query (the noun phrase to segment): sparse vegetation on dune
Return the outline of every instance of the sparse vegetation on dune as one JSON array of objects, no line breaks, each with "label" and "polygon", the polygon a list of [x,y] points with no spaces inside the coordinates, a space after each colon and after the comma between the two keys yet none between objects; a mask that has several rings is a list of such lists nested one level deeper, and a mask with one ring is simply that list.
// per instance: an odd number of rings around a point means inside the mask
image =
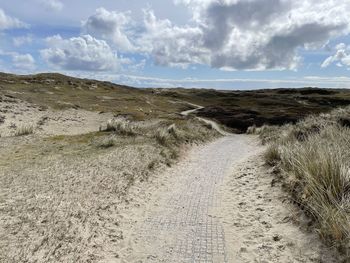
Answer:
[{"label": "sparse vegetation on dune", "polygon": [[266,162],[271,165],[276,165],[280,170],[285,185],[295,200],[313,220],[320,235],[324,240],[338,246],[340,250],[350,258],[350,130],[348,121],[350,117],[350,107],[334,110],[328,113],[310,116],[294,125],[275,126],[271,127],[251,128],[250,131],[259,135],[263,143],[269,143],[265,155]]},{"label": "sparse vegetation on dune", "polygon": [[193,143],[204,142],[218,133],[209,125],[194,118],[190,120],[182,119],[165,119],[156,121],[152,123],[145,122],[131,121],[125,118],[115,118],[107,122],[105,129],[100,127],[101,131],[113,132],[114,134],[124,136],[145,136],[149,138],[154,138],[160,145],[169,147],[171,146],[175,147],[185,143]]},{"label": "sparse vegetation on dune", "polygon": [[[128,192],[133,185],[147,180],[154,171],[173,164],[180,153],[183,143],[198,143],[219,136],[215,130],[208,129],[200,122],[194,119],[171,119],[143,121],[133,121],[121,118],[116,118],[98,132],[71,136],[33,137],[31,141],[16,137],[1,138],[0,180],[1,206],[0,220],[1,224],[0,239],[0,262],[104,262],[117,259],[118,255],[117,245],[124,239],[124,234],[120,226],[122,218],[121,211],[130,198]],[[164,143],[158,137],[158,130],[164,131]]]},{"label": "sparse vegetation on dune", "polygon": [[171,97],[198,104],[205,107],[196,113],[199,116],[213,119],[239,133],[245,133],[249,127],[254,125],[259,126],[264,124],[273,125],[281,125],[289,123],[295,123],[299,120],[311,114],[316,114],[329,111],[337,107],[342,107],[350,105],[350,91],[346,89],[329,89],[309,88],[291,89],[272,89],[243,91],[237,90],[229,91],[225,91],[202,89],[160,89],[159,92],[163,96]]},{"label": "sparse vegetation on dune", "polygon": [[18,127],[17,128],[15,132],[15,136],[22,136],[29,135],[34,133],[34,127],[31,125],[22,125]]},{"label": "sparse vegetation on dune", "polygon": [[[197,103],[205,107],[197,111],[198,115],[214,119],[238,132],[245,132],[250,125],[295,123],[306,114],[324,112],[338,105],[350,104],[350,92],[343,90],[298,89],[293,90],[231,91],[184,89],[138,89],[106,82],[68,77],[58,74],[44,74],[21,76],[0,73],[0,100],[3,104],[0,120],[5,136],[0,138],[0,262],[113,262],[118,256],[117,246],[124,237],[119,223],[123,220],[119,210],[128,202],[130,188],[134,185],[148,180],[150,175],[162,167],[171,166],[179,156],[183,145],[204,142],[221,135],[215,130],[220,126],[199,119],[180,115],[181,111],[192,109],[191,103]],[[283,172],[286,184],[297,200],[314,219],[322,236],[344,247],[348,247],[349,231],[349,208],[348,141],[350,121],[349,110],[345,109],[315,117],[310,117],[294,125],[250,127],[248,133],[258,133],[264,143],[271,143],[265,156],[268,163],[279,167]],[[35,132],[33,126],[18,126],[22,121],[28,123],[36,123]],[[31,112],[29,119],[25,119],[25,111]],[[99,126],[114,115],[111,121]],[[15,118],[19,113],[22,118]]]},{"label": "sparse vegetation on dune", "polygon": [[279,149],[277,144],[275,143],[271,143],[273,144],[270,144],[264,154],[264,158],[267,164],[272,165],[276,165],[280,159]]},{"label": "sparse vegetation on dune", "polygon": [[1,93],[6,95],[8,99],[15,98],[40,105],[43,110],[47,108],[62,109],[82,109],[99,112],[110,112],[120,115],[126,115],[138,120],[147,120],[157,118],[174,118],[182,111],[193,108],[187,102],[204,106],[196,115],[212,119],[240,133],[246,132],[247,128],[253,125],[260,126],[265,123],[269,125],[279,125],[296,122],[307,115],[330,111],[336,107],[350,105],[350,91],[345,89],[326,89],[312,88],[290,89],[276,89],[241,91],[225,91],[202,89],[139,89],[102,81],[82,79],[51,73],[22,76],[6,74],[0,74]]},{"label": "sparse vegetation on dune", "polygon": [[166,123],[164,123],[163,127],[158,128],[155,133],[154,136],[158,142],[162,145],[180,145],[186,143],[194,143],[203,142],[207,140],[214,134],[218,134],[214,129],[209,129],[206,125],[195,119],[193,119],[189,124],[185,126],[180,123],[178,125]]},{"label": "sparse vegetation on dune", "polygon": [[112,131],[120,135],[132,136],[136,135],[135,129],[136,127],[136,125],[128,120],[123,118],[117,118],[109,121],[108,122],[106,126],[106,131]]},{"label": "sparse vegetation on dune", "polygon": [[104,148],[109,148],[115,146],[117,142],[116,143],[116,138],[113,136],[109,136],[111,137],[103,138],[103,139],[99,141],[98,146]]},{"label": "sparse vegetation on dune", "polygon": [[33,103],[39,106],[44,110],[48,108],[52,108],[57,110],[66,109],[81,109],[98,112],[110,112],[130,116],[138,120],[142,120],[168,116],[181,112],[189,106],[179,103],[169,103],[171,98],[155,94],[149,89],[140,89],[102,81],[83,79],[76,78],[53,73],[40,74],[23,76],[7,74],[0,74],[0,84],[1,88],[0,93],[6,95],[8,99],[14,98]]}]

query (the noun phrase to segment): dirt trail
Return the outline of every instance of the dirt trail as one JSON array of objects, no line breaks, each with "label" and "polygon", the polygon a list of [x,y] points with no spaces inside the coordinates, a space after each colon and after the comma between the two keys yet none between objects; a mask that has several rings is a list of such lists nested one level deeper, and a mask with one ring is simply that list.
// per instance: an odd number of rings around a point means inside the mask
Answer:
[{"label": "dirt trail", "polygon": [[[200,117],[196,117],[197,119],[202,121],[203,122],[207,124],[209,124],[217,131],[222,135],[227,136],[225,135],[229,135],[232,133],[229,133],[223,130],[219,125],[219,124],[214,121]],[[186,116],[187,116],[194,113],[199,110],[204,108],[204,107],[199,105],[187,102],[184,102],[187,104],[196,108],[193,109],[184,111],[180,113],[181,115]]]},{"label": "dirt trail", "polygon": [[129,254],[126,258],[126,262],[134,262],[138,260],[142,262],[196,262],[193,260],[202,260],[199,262],[227,262],[227,252],[225,246],[225,236],[221,220],[216,216],[214,211],[220,206],[217,189],[224,177],[230,173],[233,164],[243,158],[253,153],[256,149],[248,137],[236,135],[224,137],[203,147],[191,151],[190,155],[173,168],[168,170],[165,176],[169,178],[165,188],[154,197],[154,203],[132,235],[130,242]]},{"label": "dirt trail", "polygon": [[186,116],[187,116],[199,110],[204,108],[204,107],[199,105],[187,102],[184,102],[184,103],[194,107],[194,109],[184,111],[180,113],[181,115]]},{"label": "dirt trail", "polygon": [[[150,201],[145,203],[146,207],[139,208],[144,213],[139,213],[130,224],[131,230],[127,233],[123,249],[118,252],[121,262],[213,262],[219,263],[232,262],[320,262],[320,251],[323,250],[325,255],[329,254],[313,234],[306,234],[295,225],[288,221],[283,223],[281,217],[285,214],[290,216],[290,207],[282,203],[281,198],[286,196],[281,192],[271,188],[271,178],[266,175],[262,181],[260,168],[253,170],[244,162],[250,158],[254,163],[262,150],[254,138],[246,135],[233,135],[223,137],[207,145],[192,149],[184,159],[164,173],[160,175],[150,188],[154,192]],[[249,177],[236,175],[239,167],[239,173],[248,169]],[[312,241],[312,247],[305,246]],[[333,262],[329,257],[326,262]]]}]

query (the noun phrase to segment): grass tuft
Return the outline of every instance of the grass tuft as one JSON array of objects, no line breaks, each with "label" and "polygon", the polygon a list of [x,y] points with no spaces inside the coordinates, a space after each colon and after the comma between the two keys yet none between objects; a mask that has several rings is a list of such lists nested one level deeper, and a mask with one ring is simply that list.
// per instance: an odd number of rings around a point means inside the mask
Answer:
[{"label": "grass tuft", "polygon": [[252,125],[254,126],[251,126],[247,128],[247,132],[245,133],[250,134],[257,134],[257,129],[256,125]]},{"label": "grass tuft", "polygon": [[264,154],[264,158],[266,163],[270,165],[276,165],[280,160],[280,156],[277,144],[270,144]]},{"label": "grass tuft", "polygon": [[127,136],[134,136],[136,135],[135,126],[133,123],[128,120],[122,118],[119,118],[115,119],[108,121],[106,129],[106,131],[113,131],[117,134]]},{"label": "grass tuft", "polygon": [[115,140],[117,139],[112,136],[105,138],[98,143],[98,146],[102,148],[110,148],[116,145],[117,141]]},{"label": "grass tuft", "polygon": [[165,146],[169,144],[170,144],[171,137],[167,129],[161,128],[159,128],[154,135],[157,142],[162,145]]},{"label": "grass tuft", "polygon": [[18,127],[15,132],[15,136],[24,136],[29,135],[34,133],[34,127],[31,125],[23,125],[19,127]]}]

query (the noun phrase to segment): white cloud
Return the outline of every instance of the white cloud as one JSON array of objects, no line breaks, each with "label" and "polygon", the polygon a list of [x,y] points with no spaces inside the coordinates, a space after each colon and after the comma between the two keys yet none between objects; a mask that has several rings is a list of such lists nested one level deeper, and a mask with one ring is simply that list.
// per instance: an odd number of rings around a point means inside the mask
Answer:
[{"label": "white cloud", "polygon": [[112,41],[116,46],[118,50],[127,51],[132,51],[135,49],[129,38],[127,30],[132,21],[129,13],[125,12],[120,12],[108,11],[103,8],[98,8],[95,13],[83,22],[83,32],[97,37]]},{"label": "white cloud", "polygon": [[32,56],[31,54],[22,54],[15,52],[8,52],[1,50],[0,51],[0,56],[8,57],[11,59],[12,63],[6,63],[6,68],[5,66],[6,71],[11,70],[28,70],[30,71],[35,69],[36,68],[36,64],[35,60]]},{"label": "white cloud", "polygon": [[35,61],[31,54],[18,54],[14,53],[12,56],[12,61],[15,68],[25,70],[31,70],[35,69]]},{"label": "white cloud", "polygon": [[[115,11],[99,8],[82,23],[82,36],[66,39],[55,37],[48,39],[48,47],[41,51],[42,58],[58,68],[69,70],[110,71],[123,64],[131,71],[143,68],[145,64],[141,59],[146,59],[148,64],[154,63],[158,65],[185,68],[192,65],[200,64],[223,70],[295,70],[302,63],[301,50],[317,49],[325,45],[336,37],[350,33],[350,1],[339,0],[179,0],[173,0],[183,9],[188,8],[191,19],[180,24],[175,23],[164,17],[167,12],[161,13],[162,17],[157,17],[154,11],[146,9],[143,16],[135,11],[138,7],[132,7],[136,13]],[[333,63],[339,66],[350,67],[349,48],[343,44],[336,48],[336,53],[325,60],[322,66],[326,67]],[[23,22],[8,16],[0,8],[0,29],[26,26]],[[62,0],[36,0],[56,10],[63,9]],[[31,42],[29,37],[13,38],[14,45],[18,47]],[[115,52],[128,53],[125,58],[117,58]],[[91,10],[91,4],[87,5],[84,12],[78,12],[85,15],[88,9]],[[120,10],[127,10],[128,6],[126,3]],[[172,6],[172,4],[162,4],[162,6]],[[140,20],[132,19],[136,17]]]},{"label": "white cloud", "polygon": [[14,37],[13,39],[13,43],[15,47],[19,47],[26,44],[30,44],[33,40],[32,36],[31,35],[27,35],[27,36]]},{"label": "white cloud", "polygon": [[350,18],[348,14],[350,10],[350,1],[310,0],[203,0],[178,0],[175,2],[185,4],[192,11],[192,21],[190,25],[180,27],[172,25],[170,21],[156,19],[152,12],[146,13],[145,23],[146,33],[143,39],[151,39],[147,42],[140,42],[151,45],[148,48],[157,64],[174,66],[200,63],[209,65],[216,68],[242,70],[289,69],[295,69],[299,66],[301,59],[298,54],[298,48],[311,49],[321,47],[334,37],[349,33]]},{"label": "white cloud", "polygon": [[114,80],[131,86],[154,87],[167,87],[172,88],[176,87],[195,88],[202,88],[239,89],[275,88],[280,88],[281,86],[285,86],[297,88],[304,87],[316,86],[324,88],[341,88],[348,87],[350,83],[350,78],[342,76],[332,77],[308,76],[298,78],[284,79],[272,79],[250,78],[215,78],[211,79],[201,78],[202,79],[194,78],[175,79],[167,78],[148,77],[132,75],[114,75]]},{"label": "white cloud", "polygon": [[322,68],[325,68],[331,65],[334,61],[334,60],[333,56],[331,56],[326,59],[324,61],[321,65]]},{"label": "white cloud", "polygon": [[123,65],[123,72],[127,72],[132,73],[130,72],[137,73],[141,71],[145,68],[147,61],[146,63],[146,59],[137,60],[134,58],[128,58],[120,57],[119,59],[121,64]]},{"label": "white cloud", "polygon": [[58,0],[38,0],[43,6],[46,10],[51,11],[57,12],[62,10],[64,6],[62,2]]},{"label": "white cloud", "polygon": [[200,28],[187,26],[181,27],[173,25],[168,19],[162,20],[157,19],[152,10],[144,10],[144,23],[145,31],[141,38],[137,40],[140,49],[151,54],[156,64],[166,66],[171,66],[186,67],[190,64],[204,64],[209,63],[209,57],[208,50],[201,46],[200,40],[203,34]]},{"label": "white cloud", "polygon": [[344,66],[350,67],[350,46],[347,46],[343,43],[339,43],[341,44],[336,45],[335,50],[335,54],[331,56],[330,56],[326,59],[324,61],[321,66],[323,68],[325,68],[336,62],[337,66],[341,67]]},{"label": "white cloud", "polygon": [[50,64],[56,67],[67,70],[108,71],[116,69],[118,65],[117,55],[112,50],[108,44],[103,40],[99,40],[89,35],[79,36],[81,37],[75,37],[68,39],[63,39],[61,36],[57,35],[46,39],[49,48],[41,50],[41,55],[44,60]]},{"label": "white cloud", "polygon": [[0,30],[4,30],[18,28],[27,28],[28,26],[28,25],[16,18],[6,15],[6,14],[0,7]]},{"label": "white cloud", "polygon": [[322,47],[335,37],[350,33],[350,2],[342,0],[337,1],[333,0],[221,0],[175,0],[176,4],[185,6],[192,13],[192,19],[183,25],[177,25],[166,19],[159,19],[151,9],[144,10],[144,18],[142,22],[132,20],[130,12],[123,12],[109,11],[101,7],[83,23],[83,32],[105,40],[113,42],[113,47],[122,52],[140,53],[151,57],[157,65],[185,68],[194,64],[202,64],[225,70],[282,70],[287,69],[296,70],[302,61],[298,51],[302,49],[308,50]]},{"label": "white cloud", "polygon": [[132,63],[128,68],[129,70],[133,72],[137,72],[143,70],[145,68],[146,64],[146,60],[144,59],[143,58],[140,62],[136,63]]}]

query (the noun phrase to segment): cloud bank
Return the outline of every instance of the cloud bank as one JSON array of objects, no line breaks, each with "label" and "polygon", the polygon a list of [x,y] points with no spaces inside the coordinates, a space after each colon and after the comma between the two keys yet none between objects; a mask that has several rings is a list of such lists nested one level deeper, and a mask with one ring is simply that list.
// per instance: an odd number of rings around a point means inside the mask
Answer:
[{"label": "cloud bank", "polygon": [[70,70],[100,71],[108,71],[116,69],[118,65],[117,60],[117,56],[110,47],[104,40],[99,40],[89,35],[84,35],[79,37],[75,37],[67,39],[64,39],[59,35],[45,39],[50,48],[41,50],[41,56],[46,62],[61,69]]},{"label": "cloud bank", "polygon": [[16,18],[9,16],[0,8],[0,30],[4,30],[20,28],[27,28],[28,26],[28,25]]},{"label": "cloud bank", "polygon": [[[301,60],[298,54],[298,48],[310,49],[319,47],[327,43],[331,38],[349,33],[350,18],[347,14],[350,10],[350,5],[348,1],[297,0],[293,1],[285,0],[219,0],[215,1],[209,0],[202,1],[196,0],[183,0],[176,3],[186,5],[192,12],[195,28],[201,32],[199,37],[194,37],[195,45],[210,54],[209,65],[215,68],[238,70],[294,69],[298,67]],[[168,63],[173,62],[172,58],[168,56]]]},{"label": "cloud bank", "polygon": [[[210,67],[225,70],[296,70],[304,62],[300,54],[300,50],[309,50],[322,48],[331,40],[339,36],[350,34],[350,2],[343,0],[190,0],[175,0],[175,4],[185,6],[191,14],[191,19],[182,25],[178,25],[167,19],[160,19],[151,8],[143,9],[143,20],[134,20],[131,12],[110,11],[104,8],[99,8],[82,23],[81,31],[83,35],[69,39],[63,39],[57,36],[50,38],[47,42],[49,47],[41,52],[43,58],[52,65],[65,69],[76,69],[92,71],[108,71],[116,68],[117,58],[113,52],[140,56],[147,59],[151,59],[156,65],[185,68],[191,65],[206,65]],[[337,49],[337,54],[328,58],[321,66],[326,67],[336,61],[343,65],[349,65],[348,49],[342,46]]]}]

